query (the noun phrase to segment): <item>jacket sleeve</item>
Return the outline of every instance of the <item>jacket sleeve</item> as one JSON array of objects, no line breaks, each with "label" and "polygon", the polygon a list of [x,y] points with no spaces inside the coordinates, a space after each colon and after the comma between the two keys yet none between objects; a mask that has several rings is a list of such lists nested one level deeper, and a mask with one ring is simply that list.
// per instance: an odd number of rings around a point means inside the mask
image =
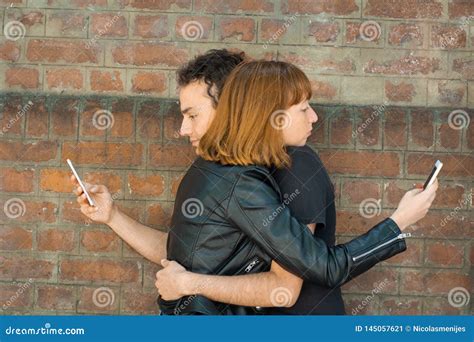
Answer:
[{"label": "jacket sleeve", "polygon": [[361,236],[354,239],[344,244],[328,247],[322,239],[314,237],[306,226],[292,217],[289,208],[282,204],[276,183],[270,179],[268,172],[256,168],[244,172],[240,174],[227,204],[227,214],[230,221],[237,226],[268,254],[274,261],[301,278],[324,286],[333,287],[340,286],[354,277],[366,271],[381,261],[406,250],[404,236],[394,221],[390,219],[386,219]]}]

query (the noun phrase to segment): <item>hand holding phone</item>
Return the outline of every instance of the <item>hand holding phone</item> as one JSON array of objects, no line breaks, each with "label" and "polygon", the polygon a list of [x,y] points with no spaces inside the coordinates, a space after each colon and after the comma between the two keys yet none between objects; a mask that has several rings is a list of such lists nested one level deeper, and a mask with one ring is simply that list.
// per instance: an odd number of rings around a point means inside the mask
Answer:
[{"label": "hand holding phone", "polygon": [[67,162],[73,173],[78,182],[85,194],[88,201],[91,206],[95,206],[95,204],[92,198],[87,191],[86,188],[78,175],[70,159],[67,159]]},{"label": "hand holding phone", "polygon": [[433,183],[441,170],[442,166],[443,168],[443,163],[439,160],[437,160],[431,172],[423,186],[423,190],[424,190]]}]

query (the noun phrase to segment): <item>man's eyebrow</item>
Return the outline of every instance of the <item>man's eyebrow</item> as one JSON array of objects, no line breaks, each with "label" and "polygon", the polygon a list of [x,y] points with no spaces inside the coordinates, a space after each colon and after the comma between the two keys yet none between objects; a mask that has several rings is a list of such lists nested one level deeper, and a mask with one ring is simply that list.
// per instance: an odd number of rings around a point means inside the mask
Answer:
[{"label": "man's eyebrow", "polygon": [[189,112],[192,108],[193,107],[188,107],[186,108],[180,112],[184,115],[188,113],[186,112]]}]

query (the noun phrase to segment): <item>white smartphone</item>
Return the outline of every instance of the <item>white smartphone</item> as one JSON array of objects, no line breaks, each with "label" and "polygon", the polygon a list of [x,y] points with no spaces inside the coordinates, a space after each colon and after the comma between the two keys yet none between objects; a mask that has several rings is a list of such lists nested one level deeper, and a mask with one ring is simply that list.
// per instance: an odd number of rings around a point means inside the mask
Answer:
[{"label": "white smartphone", "polygon": [[443,163],[439,160],[437,160],[430,174],[423,187],[423,191],[424,190],[435,181],[436,178],[441,170],[442,166],[443,168]]},{"label": "white smartphone", "polygon": [[77,180],[84,192],[88,201],[91,206],[95,206],[95,204],[92,198],[87,191],[79,176],[76,171],[70,159],[67,159],[67,162]]}]

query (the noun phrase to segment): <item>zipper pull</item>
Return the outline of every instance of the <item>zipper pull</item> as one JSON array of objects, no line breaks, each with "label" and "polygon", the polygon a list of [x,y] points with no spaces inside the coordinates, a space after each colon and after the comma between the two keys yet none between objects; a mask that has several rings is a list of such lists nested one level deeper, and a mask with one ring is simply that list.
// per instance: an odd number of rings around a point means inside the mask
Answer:
[{"label": "zipper pull", "polygon": [[404,238],[411,237],[411,233],[402,233],[398,235],[399,240],[400,239]]}]

